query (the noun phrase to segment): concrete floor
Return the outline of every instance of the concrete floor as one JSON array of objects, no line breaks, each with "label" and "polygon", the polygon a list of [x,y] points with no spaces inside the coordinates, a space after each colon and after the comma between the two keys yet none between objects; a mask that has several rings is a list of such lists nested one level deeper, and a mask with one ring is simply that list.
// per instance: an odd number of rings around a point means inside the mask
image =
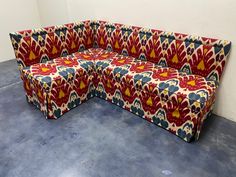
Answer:
[{"label": "concrete floor", "polygon": [[215,115],[207,120],[199,141],[191,143],[187,143],[166,131],[122,109],[103,100],[96,98],[92,99],[64,115],[60,120],[45,120],[42,113],[33,106],[27,103],[25,99],[24,93],[17,69],[15,61],[11,60],[0,64],[0,177],[81,177],[112,177],[116,176],[133,177],[171,176],[176,177],[236,177],[236,123]]}]

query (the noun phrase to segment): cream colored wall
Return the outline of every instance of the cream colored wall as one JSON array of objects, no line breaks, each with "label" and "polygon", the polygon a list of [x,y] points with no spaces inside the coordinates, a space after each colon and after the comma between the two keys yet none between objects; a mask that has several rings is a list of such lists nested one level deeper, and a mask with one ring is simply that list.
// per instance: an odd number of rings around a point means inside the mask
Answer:
[{"label": "cream colored wall", "polygon": [[[43,26],[58,24],[89,19],[107,20],[113,22],[118,22],[130,25],[134,25],[152,28],[197,35],[222,39],[227,39],[232,41],[232,48],[230,58],[223,76],[221,85],[219,89],[216,105],[214,111],[217,114],[232,120],[236,122],[236,84],[235,80],[236,74],[236,48],[234,44],[236,44],[236,37],[235,33],[236,29],[236,15],[235,11],[236,7],[236,0],[178,0],[101,0],[48,0],[37,0],[40,14],[40,18]],[[0,55],[0,58],[12,58],[6,55]],[[9,41],[5,41],[3,44],[9,43]],[[4,14],[7,14],[6,9]],[[33,28],[34,24],[30,27]]]},{"label": "cream colored wall", "polygon": [[12,59],[15,58],[12,46],[10,40],[9,36],[9,32],[14,32],[14,31],[27,29],[36,28],[40,27],[40,22],[38,10],[37,5],[37,1],[35,0],[0,0],[0,27],[0,62],[6,60]]},{"label": "cream colored wall", "polygon": [[68,22],[69,21],[68,16],[67,0],[37,0],[39,13],[40,15],[40,21],[42,26],[49,26],[63,24]]}]

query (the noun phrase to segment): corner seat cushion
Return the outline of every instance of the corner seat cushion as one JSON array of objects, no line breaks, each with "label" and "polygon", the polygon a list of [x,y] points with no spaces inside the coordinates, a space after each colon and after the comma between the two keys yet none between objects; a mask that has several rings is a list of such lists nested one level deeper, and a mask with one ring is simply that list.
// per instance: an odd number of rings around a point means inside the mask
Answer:
[{"label": "corner seat cushion", "polygon": [[112,79],[114,78],[116,81],[125,83],[128,85],[140,90],[144,90],[148,92],[159,96],[162,101],[168,102],[170,107],[177,107],[175,106],[183,104],[183,106],[191,108],[193,113],[198,113],[202,110],[209,100],[214,98],[217,86],[216,82],[207,80],[203,77],[198,75],[188,75],[175,69],[167,67],[158,66],[150,62],[146,61],[141,61],[136,59],[132,57],[113,57],[113,59],[105,60],[97,62],[96,67],[95,65],[96,72],[102,75],[105,75]]},{"label": "corner seat cushion", "polygon": [[81,59],[93,61],[104,60],[111,58],[113,58],[113,57],[118,55],[118,53],[111,51],[105,50],[101,48],[90,48],[90,49],[80,52],[73,53],[72,56],[73,57],[77,57],[75,58]]},{"label": "corner seat cushion", "polygon": [[63,80],[66,82],[70,82],[72,81],[76,78],[81,77],[85,75],[89,75],[94,71],[93,62],[85,60],[78,59],[75,57],[70,56],[66,57],[60,57],[48,62],[44,63],[37,63],[23,69],[22,72],[23,76],[28,79],[41,85],[45,90],[49,90],[50,89],[53,82],[60,82]]}]

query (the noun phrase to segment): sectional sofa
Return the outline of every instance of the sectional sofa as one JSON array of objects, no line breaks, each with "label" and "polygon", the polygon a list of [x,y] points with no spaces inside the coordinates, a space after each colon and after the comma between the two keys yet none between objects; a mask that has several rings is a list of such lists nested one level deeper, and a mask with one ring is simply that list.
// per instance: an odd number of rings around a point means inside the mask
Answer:
[{"label": "sectional sofa", "polygon": [[19,67],[26,95],[27,101],[38,107],[48,119],[56,119],[85,101],[95,96],[104,99],[121,107],[163,128],[180,137],[187,142],[198,139],[204,120],[211,111],[215,101],[217,90],[231,45],[229,41],[194,36],[157,30],[100,21],[85,21],[81,22],[43,28],[10,33],[11,40]]}]

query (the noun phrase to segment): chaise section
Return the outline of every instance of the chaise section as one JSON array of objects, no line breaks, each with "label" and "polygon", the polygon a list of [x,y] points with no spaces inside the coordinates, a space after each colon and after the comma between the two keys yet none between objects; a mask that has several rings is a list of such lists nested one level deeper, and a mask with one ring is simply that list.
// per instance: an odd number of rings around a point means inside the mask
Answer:
[{"label": "chaise section", "polygon": [[77,106],[89,98],[93,97],[93,91],[94,89],[92,81],[92,74],[94,71],[93,64],[92,62],[71,57],[63,57],[61,58],[57,58],[51,61],[44,63],[40,63],[32,65],[22,70],[22,78],[25,84],[24,87],[26,91],[26,96],[28,101],[33,103],[42,111],[43,111],[47,118],[57,118],[66,112],[73,108]]}]

